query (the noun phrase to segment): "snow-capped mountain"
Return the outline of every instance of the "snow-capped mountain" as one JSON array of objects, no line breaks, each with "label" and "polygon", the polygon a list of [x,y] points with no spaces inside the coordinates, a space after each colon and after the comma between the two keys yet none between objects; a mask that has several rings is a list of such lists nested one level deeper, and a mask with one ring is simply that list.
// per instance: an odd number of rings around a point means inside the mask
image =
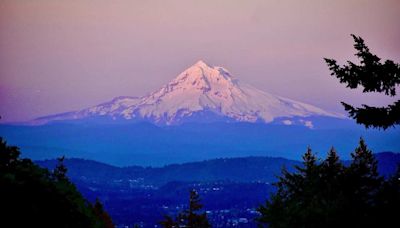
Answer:
[{"label": "snow-capped mountain", "polygon": [[[197,119],[209,117],[226,119],[232,121],[257,122],[271,122],[277,119],[288,118],[281,121],[287,125],[293,124],[291,118],[298,117],[322,116],[331,117],[343,117],[337,114],[325,111],[315,106],[271,94],[239,82],[223,67],[212,67],[201,61],[199,61],[192,66],[185,70],[169,83],[151,94],[141,97],[118,97],[108,102],[78,111],[65,113],[42,117],[35,120],[36,122],[45,123],[58,120],[73,120],[100,117],[115,120],[146,120],[158,124],[164,124],[169,125],[183,122],[187,119],[198,117]],[[312,123],[304,120],[304,125],[312,128]]]}]

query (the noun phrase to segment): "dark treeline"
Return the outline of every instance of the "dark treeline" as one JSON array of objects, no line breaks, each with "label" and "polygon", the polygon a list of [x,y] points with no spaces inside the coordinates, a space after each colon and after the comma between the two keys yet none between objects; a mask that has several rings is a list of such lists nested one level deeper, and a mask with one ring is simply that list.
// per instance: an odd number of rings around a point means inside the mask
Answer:
[{"label": "dark treeline", "polygon": [[81,196],[74,184],[70,182],[66,175],[67,170],[63,163],[63,158],[59,158],[59,163],[53,171],[47,169],[41,168],[35,164],[29,159],[21,159],[19,148],[12,146],[8,146],[4,140],[0,137],[0,207],[1,215],[0,220],[2,226],[15,227],[66,227],[86,228],[90,227],[101,228],[107,228],[114,227],[110,217],[103,209],[102,204],[98,201],[93,205]]},{"label": "dark treeline", "polygon": [[324,227],[398,227],[400,224],[397,216],[400,209],[400,169],[393,176],[386,179],[378,174],[377,160],[361,138],[359,145],[351,155],[353,160],[346,166],[341,163],[333,147],[324,160],[318,159],[309,148],[303,157],[303,165],[297,166],[295,172],[282,171],[282,175],[276,185],[277,191],[265,204],[258,209],[261,215],[258,221],[260,225],[272,228],[297,227],[301,228]]}]

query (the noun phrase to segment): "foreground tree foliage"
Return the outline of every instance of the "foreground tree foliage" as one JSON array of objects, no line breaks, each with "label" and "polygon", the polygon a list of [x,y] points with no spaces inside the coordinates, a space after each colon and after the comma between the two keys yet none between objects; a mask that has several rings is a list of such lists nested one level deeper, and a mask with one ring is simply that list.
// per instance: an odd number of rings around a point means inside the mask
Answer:
[{"label": "foreground tree foliage", "polygon": [[180,227],[193,228],[207,228],[212,226],[209,223],[207,218],[206,213],[198,213],[203,207],[201,203],[200,204],[200,199],[198,194],[195,190],[191,190],[190,193],[189,206],[188,210],[182,211],[184,212],[179,213],[175,219],[169,216],[165,216],[164,220],[159,223],[166,228],[176,228]]},{"label": "foreground tree foliage", "polygon": [[[337,77],[341,83],[346,83],[348,88],[354,89],[359,86],[363,87],[363,92],[377,92],[394,97],[396,94],[396,86],[400,85],[400,65],[391,60],[387,60],[383,63],[381,63],[381,59],[375,55],[371,53],[369,49],[365,44],[363,38],[352,35],[355,42],[354,47],[357,51],[356,55],[360,60],[360,66],[350,61],[347,62],[347,65],[339,66],[336,60],[324,58],[331,72],[331,75]],[[392,104],[385,107],[372,107],[365,104],[360,109],[343,102],[341,102],[348,114],[357,121],[357,123],[365,125],[367,128],[372,127],[385,129],[394,125],[400,124],[400,99]]]},{"label": "foreground tree foliage", "polygon": [[277,191],[265,205],[258,208],[261,215],[258,219],[260,226],[275,228],[284,228],[295,227],[299,228],[326,227],[396,227],[400,225],[397,215],[400,210],[400,170],[391,178],[386,180],[378,174],[376,161],[372,153],[367,147],[363,139],[361,139],[359,145],[351,155],[353,160],[350,165],[344,166],[340,161],[336,151],[332,148],[325,159],[321,162],[309,148],[303,157],[303,165],[296,167],[297,172],[290,173],[284,169],[277,184]]},{"label": "foreground tree foliage", "polygon": [[109,217],[98,202],[93,206],[83,198],[74,185],[69,180],[66,175],[67,170],[63,163],[63,158],[59,158],[59,163],[53,171],[41,168],[33,163],[30,159],[21,159],[18,147],[9,146],[0,137],[0,198],[1,224],[11,227],[86,227],[114,227]]}]

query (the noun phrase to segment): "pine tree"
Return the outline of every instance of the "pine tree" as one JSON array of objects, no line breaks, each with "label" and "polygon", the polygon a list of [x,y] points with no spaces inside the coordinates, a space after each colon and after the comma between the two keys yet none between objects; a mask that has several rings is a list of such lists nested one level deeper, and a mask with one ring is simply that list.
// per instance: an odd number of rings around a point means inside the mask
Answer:
[{"label": "pine tree", "polygon": [[199,195],[196,190],[192,189],[190,192],[189,206],[189,210],[187,212],[187,227],[197,228],[198,227],[207,228],[205,227],[210,227],[210,225],[207,219],[206,214],[205,212],[197,214],[198,211],[202,209],[203,206],[200,201]]},{"label": "pine tree", "polygon": [[347,197],[346,202],[347,219],[354,224],[364,224],[364,226],[378,223],[375,218],[373,211],[376,201],[375,197],[378,193],[383,183],[383,178],[378,173],[378,164],[371,150],[370,151],[362,138],[361,137],[359,145],[351,155],[352,159],[352,162],[350,166],[347,170],[345,178],[346,178],[345,186],[346,186],[345,193]]},{"label": "pine tree", "polygon": [[[396,94],[396,88],[400,83],[400,64],[396,63],[391,60],[387,60],[383,63],[380,63],[381,59],[370,52],[363,39],[352,34],[355,43],[353,47],[357,50],[356,57],[361,58],[360,65],[358,65],[348,60],[347,65],[339,66],[336,60],[324,58],[331,72],[331,75],[337,77],[340,81],[340,83],[345,83],[348,88],[355,89],[360,86],[363,87],[363,92],[376,92],[383,93],[388,96],[394,97]],[[356,108],[344,102],[341,102],[345,109],[349,113],[350,117],[354,118],[359,124],[363,124],[367,128],[372,127],[385,129],[394,125],[400,124],[400,99],[386,107],[373,107],[363,104],[361,108]]]},{"label": "pine tree", "polygon": [[175,220],[169,216],[165,216],[164,220],[159,223],[166,228],[184,227],[193,228],[206,228],[211,227],[208,220],[205,212],[202,213],[200,212],[204,205],[201,204],[199,195],[195,189],[190,190],[189,204],[189,208],[178,214]]},{"label": "pine tree", "polygon": [[61,228],[76,227],[87,227],[100,228],[105,227],[105,224],[97,218],[90,204],[77,190],[75,186],[68,179],[66,175],[66,169],[62,164],[62,159],[59,160],[59,164],[53,172],[38,166],[29,159],[21,159],[18,147],[8,146],[4,140],[0,137],[0,208],[1,224],[16,227],[57,227]]},{"label": "pine tree", "polygon": [[328,154],[325,160],[323,161],[322,166],[324,177],[327,181],[332,181],[333,179],[334,178],[343,172],[343,166],[337,153],[333,146],[328,153]]},{"label": "pine tree", "polygon": [[113,228],[115,227],[111,219],[111,218],[105,210],[104,211],[103,205],[97,197],[95,203],[93,206],[93,210],[98,219],[103,223],[105,228]]},{"label": "pine tree", "polygon": [[313,153],[309,146],[303,157],[303,162],[302,166],[294,166],[297,172],[291,173],[284,169],[278,183],[275,184],[278,189],[276,194],[272,195],[270,200],[266,202],[266,205],[258,208],[258,210],[262,216],[257,220],[261,226],[267,224],[267,227],[319,227],[321,222],[319,220],[321,216],[320,209],[317,201],[320,190],[321,176],[319,175],[321,167],[316,156]]},{"label": "pine tree", "polygon": [[360,194],[360,197],[364,197],[363,202],[368,203],[368,199],[371,195],[375,194],[383,179],[378,172],[378,163],[376,159],[371,150],[369,150],[363,138],[360,138],[359,146],[355,150],[351,155],[352,159],[352,162],[348,170],[348,173],[351,179],[353,186],[355,189],[355,194]]},{"label": "pine tree", "polygon": [[160,222],[161,225],[166,228],[175,228],[179,227],[178,221],[177,223],[172,217],[168,216],[164,216],[164,220]]},{"label": "pine tree", "polygon": [[342,204],[345,198],[344,193],[342,190],[344,166],[341,162],[336,150],[332,147],[328,153],[326,159],[322,162],[320,171],[321,179],[320,177],[321,182],[319,186],[320,192],[319,199],[322,217],[321,218],[323,224],[326,224],[326,227],[337,227],[341,224],[337,222],[343,220],[344,216],[341,209],[343,205]]},{"label": "pine tree", "polygon": [[334,148],[329,151],[327,157],[321,163],[309,148],[303,157],[303,165],[296,168],[295,172],[291,173],[284,169],[281,176],[276,184],[277,190],[265,204],[257,209],[262,214],[257,220],[261,226],[276,228],[302,227],[306,228],[321,227],[392,227],[388,224],[398,224],[397,214],[400,209],[400,170],[395,176],[388,180],[384,180],[378,173],[377,168],[378,164],[371,150],[369,150],[364,140],[360,139],[359,145],[351,155],[353,160],[349,166],[343,166]]},{"label": "pine tree", "polygon": [[382,227],[390,227],[394,224],[398,224],[399,222],[398,218],[398,214],[400,210],[400,164],[398,164],[397,170],[395,174],[390,177],[384,184],[377,196],[376,204],[376,209],[374,212],[377,216],[378,219],[380,219],[379,224]]},{"label": "pine tree", "polygon": [[53,171],[53,176],[55,180],[60,181],[68,181],[68,179],[66,175],[67,171],[67,169],[63,162],[64,162],[65,158],[63,155],[62,157],[58,158],[57,159],[57,165]]}]

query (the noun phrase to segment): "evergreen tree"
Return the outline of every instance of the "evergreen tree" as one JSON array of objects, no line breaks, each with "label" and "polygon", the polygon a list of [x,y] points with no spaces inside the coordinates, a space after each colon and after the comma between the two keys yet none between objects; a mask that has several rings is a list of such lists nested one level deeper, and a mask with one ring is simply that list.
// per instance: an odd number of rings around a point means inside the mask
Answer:
[{"label": "evergreen tree", "polygon": [[321,163],[309,148],[303,157],[303,166],[296,167],[296,172],[290,173],[284,169],[281,176],[276,184],[277,190],[265,204],[257,209],[262,214],[257,220],[261,226],[266,226],[271,228],[302,227],[306,228],[321,227],[389,227],[382,224],[398,224],[395,211],[400,211],[400,170],[395,177],[385,181],[378,173],[376,159],[366,145],[364,140],[360,138],[360,144],[351,155],[353,160],[349,166],[344,166],[333,148],[329,151],[327,157]]},{"label": "evergreen tree", "polygon": [[336,150],[332,147],[328,153],[327,158],[323,161],[322,165],[322,169],[321,171],[324,176],[323,177],[323,178],[327,184],[334,184],[339,181],[341,181],[337,179],[337,177],[342,175],[344,167],[340,160],[339,156],[337,154]]},{"label": "evergreen tree", "polygon": [[59,164],[53,172],[39,167],[29,159],[21,159],[18,147],[9,146],[0,138],[0,216],[0,220],[3,225],[7,224],[10,227],[56,227],[65,228],[74,227],[78,228],[97,227],[101,228],[106,227],[102,220],[97,217],[88,201],[83,198],[74,185],[70,182],[66,176],[66,169],[62,162],[62,157],[59,161]]},{"label": "evergreen tree", "polygon": [[400,210],[400,165],[399,163],[396,173],[386,181],[385,181],[383,186],[378,194],[377,193],[376,209],[374,212],[378,218],[384,218],[379,220],[379,225],[382,227],[390,227],[394,224],[399,225],[398,214]]},{"label": "evergreen tree", "polygon": [[380,190],[383,183],[383,178],[379,176],[378,171],[377,162],[371,150],[370,151],[362,138],[361,137],[359,145],[351,155],[353,161],[346,171],[345,191],[346,197],[346,211],[347,219],[351,224],[358,225],[368,226],[379,223],[373,211],[376,201],[375,197]]},{"label": "evergreen tree", "polygon": [[[396,86],[400,85],[400,64],[396,63],[391,60],[387,60],[383,63],[381,63],[381,59],[375,55],[371,53],[369,49],[362,38],[352,35],[355,43],[354,47],[358,52],[354,55],[361,60],[359,65],[358,65],[348,60],[347,65],[339,66],[336,60],[324,58],[331,72],[331,75],[337,77],[340,81],[340,83],[346,83],[348,88],[353,89],[358,88],[359,86],[363,87],[363,92],[377,92],[394,97],[396,94]],[[349,113],[350,117],[354,118],[359,124],[363,124],[367,127],[373,127],[385,129],[394,125],[400,124],[400,99],[386,107],[373,107],[363,104],[361,108],[356,108],[344,102],[341,102],[345,109]]]},{"label": "evergreen tree", "polygon": [[57,159],[57,165],[53,171],[53,176],[56,181],[68,181],[68,179],[66,175],[67,171],[67,169],[63,162],[65,158],[63,155],[62,157],[58,158]]},{"label": "evergreen tree", "polygon": [[185,216],[187,220],[187,227],[193,227],[191,228],[197,227],[201,227],[203,228],[210,227],[210,225],[207,219],[206,214],[205,212],[201,213],[198,214],[197,212],[202,209],[203,206],[200,201],[199,195],[196,190],[192,189],[190,192],[189,207],[188,211],[184,214],[184,218]]},{"label": "evergreen tree", "polygon": [[265,206],[261,206],[258,210],[262,215],[258,220],[260,225],[267,224],[272,227],[320,227],[321,210],[316,200],[320,192],[321,177],[319,174],[322,166],[318,162],[316,157],[312,152],[311,148],[308,148],[306,152],[303,156],[303,166],[295,166],[297,172],[291,173],[284,169],[281,176],[276,184],[278,189],[276,194],[272,195],[271,199],[267,201]]},{"label": "evergreen tree", "polygon": [[192,189],[190,192],[189,203],[189,208],[178,214],[175,220],[169,216],[165,216],[164,220],[159,223],[166,228],[186,227],[191,228],[206,228],[211,227],[208,220],[205,212],[199,214],[199,212],[204,206],[201,204],[199,195],[196,190]]},{"label": "evergreen tree", "polygon": [[178,228],[179,226],[178,222],[175,221],[172,217],[168,216],[164,216],[164,220],[160,222],[161,225],[166,228]]},{"label": "evergreen tree", "polygon": [[113,223],[111,218],[105,210],[104,211],[103,205],[100,201],[100,200],[96,198],[95,204],[93,206],[93,210],[95,214],[100,220],[104,225],[105,228],[113,228],[115,227]]},{"label": "evergreen tree", "polygon": [[344,167],[340,160],[339,156],[337,155],[336,150],[332,147],[328,153],[326,159],[322,162],[321,167],[320,173],[321,177],[321,181],[319,186],[320,190],[319,200],[321,205],[322,217],[321,219],[323,224],[327,224],[327,227],[338,227],[340,223],[337,222],[343,219],[343,212],[339,209],[343,207],[342,203],[345,197],[343,191],[341,190],[343,182],[343,177]]}]

